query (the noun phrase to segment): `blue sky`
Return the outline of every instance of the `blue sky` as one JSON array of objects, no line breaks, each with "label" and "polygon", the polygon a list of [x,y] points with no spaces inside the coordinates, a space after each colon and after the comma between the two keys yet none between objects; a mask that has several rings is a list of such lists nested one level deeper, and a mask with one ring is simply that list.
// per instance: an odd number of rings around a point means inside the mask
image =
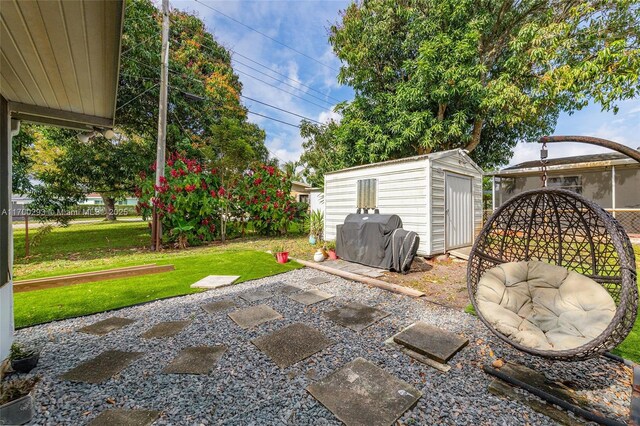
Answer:
[{"label": "blue sky", "polygon": [[[353,90],[336,82],[336,70],[340,65],[328,42],[328,27],[339,19],[339,13],[350,1],[201,1],[207,5],[327,65],[325,66],[241,25],[195,1],[176,0],[171,2],[172,7],[193,12],[203,19],[208,29],[221,44],[237,53],[234,57],[234,67],[243,84],[243,95],[321,122],[338,116],[331,111],[337,100],[352,100]],[[570,115],[564,114],[559,119],[555,134],[590,135],[614,140],[635,148],[640,147],[640,98],[620,103],[620,110],[617,115],[602,112],[596,104]],[[302,152],[299,129],[252,114],[248,118],[262,127],[267,133],[266,143],[271,154],[282,161],[297,160]],[[605,152],[599,148],[581,144],[550,145],[550,158],[591,153]],[[251,111],[294,124],[299,124],[299,118],[244,98],[243,102]],[[511,164],[531,160],[539,155],[539,144],[522,144],[516,147]],[[246,59],[256,61],[296,81],[288,80]],[[277,87],[271,87],[247,75],[248,73]],[[270,75],[281,82],[263,75]],[[247,65],[260,71],[251,70]]]}]

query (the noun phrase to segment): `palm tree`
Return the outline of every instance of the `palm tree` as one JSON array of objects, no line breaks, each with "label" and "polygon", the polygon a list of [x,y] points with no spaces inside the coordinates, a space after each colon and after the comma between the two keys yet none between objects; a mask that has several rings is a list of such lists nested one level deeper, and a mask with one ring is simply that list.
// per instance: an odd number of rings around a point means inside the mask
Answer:
[{"label": "palm tree", "polygon": [[281,167],[284,173],[290,176],[293,181],[303,181],[303,178],[301,172],[296,169],[300,166],[300,163],[296,161],[289,161],[284,163]]}]

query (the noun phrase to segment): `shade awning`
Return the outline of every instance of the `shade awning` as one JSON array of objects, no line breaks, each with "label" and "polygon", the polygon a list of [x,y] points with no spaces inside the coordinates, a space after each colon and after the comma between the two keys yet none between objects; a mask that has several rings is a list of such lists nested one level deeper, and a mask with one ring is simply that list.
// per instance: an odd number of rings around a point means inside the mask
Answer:
[{"label": "shade awning", "polygon": [[124,8],[124,0],[89,1],[71,0],[5,0],[0,3],[0,41],[0,94],[9,101],[12,117],[27,121],[81,129],[105,128],[112,127],[114,123]]}]

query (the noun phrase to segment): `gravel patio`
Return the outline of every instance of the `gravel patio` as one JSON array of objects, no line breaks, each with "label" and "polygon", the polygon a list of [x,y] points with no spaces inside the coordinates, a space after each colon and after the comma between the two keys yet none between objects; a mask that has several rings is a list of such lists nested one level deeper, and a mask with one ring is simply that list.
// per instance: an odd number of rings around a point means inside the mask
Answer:
[{"label": "gravel patio", "polygon": [[[482,371],[482,366],[500,358],[530,366],[555,379],[569,382],[584,395],[624,422],[628,420],[631,371],[626,366],[601,358],[579,363],[551,363],[519,353],[492,336],[476,318],[464,312],[338,278],[316,270],[306,268],[275,276],[197,294],[164,300],[114,311],[27,328],[17,332],[16,341],[44,345],[38,367],[29,374],[42,377],[35,391],[36,411],[34,424],[87,424],[103,411],[116,408],[156,410],[162,412],[154,424],[305,425],[337,425],[342,423],[305,389],[358,357],[362,357],[419,390],[423,396],[399,420],[401,425],[442,424],[540,424],[555,424],[551,419],[519,403],[492,395],[487,389],[492,379]],[[384,344],[387,339],[418,320],[459,334],[469,339],[469,344],[450,360],[451,370],[444,373],[420,363],[396,349]],[[318,330],[334,343],[316,354],[289,367],[281,368],[250,341],[294,323],[302,323]],[[62,374],[107,350],[142,352],[118,374],[100,384],[79,383],[60,379]],[[184,347],[226,345],[210,373],[202,375],[167,374],[162,371]],[[358,333],[334,322],[322,314],[348,302],[356,302],[380,309],[391,314]],[[283,316],[252,328],[242,329],[227,315],[235,310],[265,304]],[[278,291],[285,285],[319,289],[336,297],[307,306]],[[135,320],[121,328],[101,336],[77,332],[81,328],[115,316]],[[189,321],[174,337],[146,338],[140,336],[162,321]],[[237,305],[212,314],[205,311],[202,305],[230,299]],[[257,289],[275,293],[271,297],[251,302],[240,298]],[[326,283],[312,284],[307,281],[319,277],[329,279]]]}]

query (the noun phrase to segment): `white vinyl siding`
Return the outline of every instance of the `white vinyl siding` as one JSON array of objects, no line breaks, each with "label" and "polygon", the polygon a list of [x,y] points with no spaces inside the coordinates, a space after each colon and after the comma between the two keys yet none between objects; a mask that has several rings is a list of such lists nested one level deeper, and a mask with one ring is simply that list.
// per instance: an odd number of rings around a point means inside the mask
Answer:
[{"label": "white vinyl siding", "polygon": [[325,240],[336,240],[336,226],[342,224],[347,215],[357,211],[357,181],[365,179],[377,179],[377,204],[380,214],[398,214],[402,220],[404,228],[418,233],[420,240],[418,254],[428,256],[445,252],[445,172],[448,171],[471,177],[473,188],[473,215],[474,235],[480,229],[482,217],[482,172],[465,153],[459,150],[450,151],[357,167],[325,174]]},{"label": "white vinyl siding", "polygon": [[473,214],[474,236],[478,233],[482,225],[482,175],[475,164],[469,159],[459,155],[447,155],[432,160],[431,175],[432,183],[431,185],[433,194],[431,200],[431,229],[432,253],[443,253],[446,251],[445,230],[445,173],[450,172],[465,176],[470,176],[472,179],[473,195]]},{"label": "white vinyl siding", "polygon": [[428,240],[427,209],[427,158],[419,161],[404,163],[394,163],[345,171],[340,173],[329,174],[325,175],[325,240],[336,240],[336,226],[342,224],[347,215],[357,211],[357,181],[365,179],[377,179],[377,207],[381,214],[398,214],[401,218],[405,229],[417,232],[421,239],[421,247]]}]

